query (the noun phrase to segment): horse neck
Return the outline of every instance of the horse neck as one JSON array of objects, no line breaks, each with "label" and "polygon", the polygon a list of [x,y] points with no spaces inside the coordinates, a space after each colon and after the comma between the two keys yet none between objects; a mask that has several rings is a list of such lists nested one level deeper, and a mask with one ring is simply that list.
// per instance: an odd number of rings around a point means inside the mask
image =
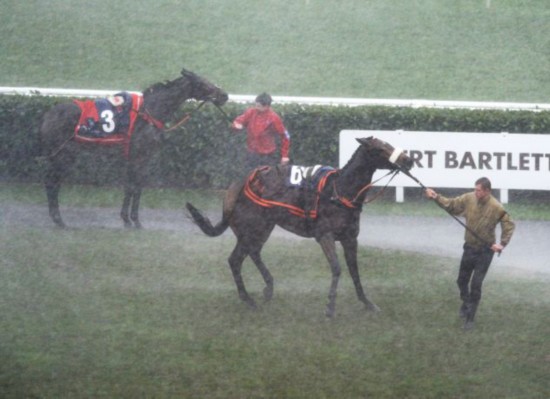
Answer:
[{"label": "horse neck", "polygon": [[372,162],[369,156],[363,148],[359,147],[345,166],[341,170],[339,174],[336,183],[338,195],[348,198],[355,198],[356,194],[361,193],[357,200],[362,202],[366,196],[366,191],[362,191],[365,187],[371,183],[373,175],[377,168]]},{"label": "horse neck", "polygon": [[144,108],[157,119],[164,120],[172,115],[180,106],[183,103],[191,97],[187,94],[182,94],[180,90],[176,90],[173,88],[168,88],[163,90],[159,90],[156,92],[147,94],[146,92],[144,95]]},{"label": "horse neck", "polygon": [[[339,195],[350,199],[355,197],[364,188],[371,183],[376,167],[369,165],[363,165],[355,167],[349,167],[346,165],[340,172],[336,184]],[[362,192],[357,201],[362,202],[366,196],[366,192]]]}]

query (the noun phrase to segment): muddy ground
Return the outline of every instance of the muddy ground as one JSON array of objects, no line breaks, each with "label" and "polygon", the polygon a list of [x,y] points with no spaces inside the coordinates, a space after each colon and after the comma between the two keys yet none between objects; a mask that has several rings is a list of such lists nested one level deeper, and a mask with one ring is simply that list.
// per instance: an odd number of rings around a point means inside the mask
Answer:
[{"label": "muddy ground", "polygon": [[[361,219],[360,245],[389,249],[396,249],[448,257],[456,259],[457,267],[462,252],[463,228],[450,217],[417,217],[372,215],[365,211]],[[513,239],[500,257],[494,257],[490,273],[509,274],[520,277],[543,279],[550,279],[550,222],[540,221],[518,221]],[[62,207],[62,214],[66,223],[72,228],[97,228],[122,229],[122,223],[118,215],[119,210],[114,208],[88,208]],[[1,204],[0,213],[0,221],[4,227],[22,225],[56,230],[49,217],[46,206],[37,205]],[[155,230],[181,231],[191,234],[202,234],[186,215],[185,210],[157,210],[143,208],[141,212],[141,219],[146,229]],[[274,235],[291,239],[302,239],[276,227]],[[213,213],[209,215],[213,221],[217,221],[221,214]],[[229,230],[224,234],[232,234]]]}]

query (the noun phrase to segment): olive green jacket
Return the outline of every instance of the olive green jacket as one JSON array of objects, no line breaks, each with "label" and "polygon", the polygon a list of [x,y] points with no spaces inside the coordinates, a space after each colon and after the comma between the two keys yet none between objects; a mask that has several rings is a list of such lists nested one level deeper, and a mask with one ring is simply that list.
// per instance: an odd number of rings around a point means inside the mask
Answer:
[{"label": "olive green jacket", "polygon": [[[509,243],[515,229],[515,225],[508,214],[500,203],[491,195],[482,200],[478,200],[475,196],[474,192],[470,192],[457,197],[450,199],[440,195],[436,199],[437,203],[451,214],[464,216],[469,229],[473,230],[478,236],[488,243],[496,243],[495,233],[496,225],[500,222],[501,230],[500,245],[505,246]],[[475,247],[481,247],[485,244],[475,237],[471,232],[465,229],[465,242]]]}]

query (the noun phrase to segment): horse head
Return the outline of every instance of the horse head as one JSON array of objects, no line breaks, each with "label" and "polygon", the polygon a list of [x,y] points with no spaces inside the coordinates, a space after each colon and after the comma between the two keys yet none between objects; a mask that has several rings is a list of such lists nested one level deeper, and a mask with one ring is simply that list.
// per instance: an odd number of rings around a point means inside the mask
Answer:
[{"label": "horse head", "polygon": [[190,71],[184,69],[181,73],[181,76],[173,80],[157,83],[146,89],[143,93],[144,106],[153,117],[159,120],[164,121],[177,111],[184,102],[190,99],[194,99],[198,101],[210,101],[219,106],[223,105],[228,99],[227,93],[207,80]]},{"label": "horse head", "polygon": [[184,68],[181,72],[183,78],[190,82],[191,86],[191,98],[201,101],[210,101],[218,106],[224,105],[228,99],[228,94],[223,90],[210,82],[206,79]]},{"label": "horse head", "polygon": [[360,138],[356,140],[363,146],[377,168],[394,170],[397,169],[406,173],[413,167],[414,161],[400,148],[395,148],[388,143],[379,139],[372,137]]}]

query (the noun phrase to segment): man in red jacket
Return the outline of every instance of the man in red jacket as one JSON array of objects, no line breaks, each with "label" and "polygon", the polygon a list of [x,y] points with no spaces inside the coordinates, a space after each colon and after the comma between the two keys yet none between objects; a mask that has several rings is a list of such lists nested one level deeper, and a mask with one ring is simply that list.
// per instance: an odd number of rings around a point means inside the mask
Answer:
[{"label": "man in red jacket", "polygon": [[[241,115],[235,119],[232,125],[233,129],[238,130],[246,128],[247,134],[247,152],[246,163],[247,171],[262,165],[288,164],[289,160],[289,155],[290,137],[279,115],[271,109],[272,97],[266,93],[262,93],[255,98],[256,105],[248,109]],[[281,144],[280,155],[278,157],[275,137],[279,136]]]}]

